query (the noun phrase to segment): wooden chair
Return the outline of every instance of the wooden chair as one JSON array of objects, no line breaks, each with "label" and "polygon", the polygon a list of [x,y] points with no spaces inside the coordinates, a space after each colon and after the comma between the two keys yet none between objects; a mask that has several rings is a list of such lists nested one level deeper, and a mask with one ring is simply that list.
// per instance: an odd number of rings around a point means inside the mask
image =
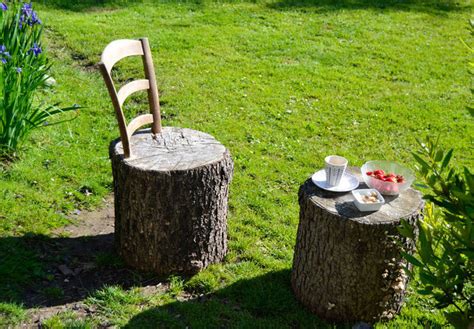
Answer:
[{"label": "wooden chair", "polygon": [[[117,251],[126,264],[140,270],[165,275],[173,273],[194,273],[211,264],[222,261],[227,250],[227,203],[229,187],[233,173],[233,163],[229,150],[212,136],[192,129],[175,127],[161,127],[159,99],[149,44],[146,38],[136,40],[119,40],[111,42],[104,50],[99,65],[111,98],[119,126],[120,138],[111,142],[109,150],[113,176],[115,217],[114,236]],[[120,60],[129,56],[142,56],[146,79],[132,81],[122,86],[118,92],[111,77],[112,68]],[[150,114],[139,115],[127,124],[123,111],[123,103],[132,93],[147,89]],[[152,124],[151,130],[145,129],[137,130],[145,124]]]},{"label": "wooden chair", "polygon": [[[121,140],[124,152],[124,158],[132,157],[132,151],[130,147],[130,140],[133,133],[143,126],[148,124],[152,124],[151,130],[154,135],[160,133],[162,129],[160,112],[159,97],[151,53],[147,37],[136,40],[132,40],[124,39],[111,42],[103,51],[99,65],[102,74],[112,101],[119,127]],[[142,56],[145,74],[145,79],[135,80],[126,84],[117,92],[111,74],[112,69],[115,64],[122,59],[131,56]],[[140,115],[132,120],[127,124],[123,111],[123,105],[126,99],[132,94],[147,89],[150,114]]]}]

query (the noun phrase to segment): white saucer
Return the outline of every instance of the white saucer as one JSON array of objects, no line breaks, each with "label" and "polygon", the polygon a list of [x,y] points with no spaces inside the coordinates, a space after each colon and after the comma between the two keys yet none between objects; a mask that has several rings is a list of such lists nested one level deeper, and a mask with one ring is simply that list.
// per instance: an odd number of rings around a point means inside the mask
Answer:
[{"label": "white saucer", "polygon": [[329,186],[326,181],[326,174],[324,169],[322,169],[313,174],[311,178],[313,183],[317,186],[325,190],[335,192],[347,192],[356,189],[359,185],[359,180],[353,175],[345,172],[340,181],[339,185],[335,186]]}]

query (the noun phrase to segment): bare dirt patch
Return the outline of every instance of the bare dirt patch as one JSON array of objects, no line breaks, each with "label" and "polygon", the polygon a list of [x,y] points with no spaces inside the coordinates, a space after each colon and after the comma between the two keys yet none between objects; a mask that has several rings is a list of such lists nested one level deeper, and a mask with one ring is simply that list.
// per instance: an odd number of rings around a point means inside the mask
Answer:
[{"label": "bare dirt patch", "polygon": [[46,278],[32,284],[26,290],[23,297],[23,303],[30,309],[28,323],[24,324],[25,327],[40,327],[43,320],[66,310],[71,311],[81,318],[94,316],[95,310],[82,302],[89,294],[108,285],[118,285],[124,288],[141,287],[142,293],[148,295],[165,291],[169,288],[162,278],[147,274],[137,272],[124,265],[114,251],[113,237],[114,225],[113,197],[107,197],[102,208],[91,212],[77,212],[71,217],[72,223],[54,232],[51,236],[34,238],[31,243],[31,247],[35,249],[43,263],[47,273]]},{"label": "bare dirt patch", "polygon": [[110,196],[105,199],[102,207],[96,211],[86,212],[82,212],[76,211],[71,218],[73,222],[71,224],[59,229],[53,233],[57,236],[66,235],[71,238],[78,237],[113,234],[114,230],[114,212],[113,197]]}]

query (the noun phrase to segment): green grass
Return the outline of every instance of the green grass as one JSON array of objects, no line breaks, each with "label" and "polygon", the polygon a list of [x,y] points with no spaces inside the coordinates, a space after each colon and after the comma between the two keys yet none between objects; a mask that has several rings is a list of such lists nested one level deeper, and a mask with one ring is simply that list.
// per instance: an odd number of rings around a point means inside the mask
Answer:
[{"label": "green grass", "polygon": [[26,312],[21,305],[18,305],[14,303],[10,303],[0,302],[0,326],[5,327],[12,325],[24,320],[26,317]]},{"label": "green grass", "polygon": [[47,329],[90,329],[94,328],[94,324],[91,321],[80,319],[71,311],[65,311],[57,314],[45,320],[42,324],[43,327]]},{"label": "green grass", "polygon": [[[44,0],[37,3],[41,18],[46,24],[47,44],[54,63],[53,72],[57,87],[43,96],[49,102],[60,101],[65,107],[77,103],[84,107],[76,120],[36,131],[19,154],[20,160],[0,168],[0,254],[3,260],[0,266],[0,323],[17,323],[21,321],[22,288],[34,277],[37,281],[47,277],[45,265],[30,246],[29,234],[45,234],[67,223],[74,209],[94,209],[111,190],[112,181],[107,144],[119,135],[111,104],[99,72],[93,69],[104,47],[114,39],[148,36],[153,51],[165,125],[186,127],[211,133],[231,150],[235,163],[235,175],[231,186],[229,219],[229,251],[224,264],[213,266],[187,281],[175,280],[172,291],[150,297],[139,297],[136,291],[105,290],[92,293],[90,302],[99,306],[102,319],[118,325],[145,328],[161,322],[168,327],[250,327],[320,327],[325,325],[301,308],[292,297],[288,283],[298,219],[297,191],[300,184],[322,164],[325,155],[334,153],[347,157],[352,165],[359,166],[370,159],[393,159],[414,167],[410,152],[416,148],[415,138],[440,134],[443,146],[455,148],[455,164],[472,167],[473,118],[466,107],[470,100],[470,77],[467,71],[468,52],[459,39],[472,43],[466,23],[473,7],[446,2],[349,0],[345,1],[276,0],[265,2],[155,1],[80,2]],[[446,320],[413,293],[401,315],[391,322],[377,325],[384,328],[419,327],[441,327]],[[138,61],[129,60],[119,67],[117,78],[122,81],[141,72]],[[181,291],[214,295],[205,300],[178,301]],[[133,113],[143,103],[135,97],[131,103]],[[67,320],[57,317],[51,320],[59,326]],[[78,326],[87,327],[88,323],[78,319]],[[96,262],[110,264],[106,256]]]},{"label": "green grass", "polygon": [[114,286],[109,286],[92,294],[86,301],[86,303],[96,306],[99,314],[111,319],[114,324],[125,325],[134,314],[140,313],[140,305],[144,300],[137,289],[133,289],[125,292],[122,288]]}]

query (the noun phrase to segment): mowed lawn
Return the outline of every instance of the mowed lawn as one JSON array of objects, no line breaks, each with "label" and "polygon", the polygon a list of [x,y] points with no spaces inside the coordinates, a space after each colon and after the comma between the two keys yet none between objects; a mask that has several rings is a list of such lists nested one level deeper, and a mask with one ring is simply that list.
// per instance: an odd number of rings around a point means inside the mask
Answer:
[{"label": "mowed lawn", "polygon": [[[415,169],[411,154],[417,147],[416,139],[439,135],[441,145],[455,148],[455,164],[472,168],[474,129],[468,64],[470,53],[461,40],[474,44],[467,24],[473,9],[465,3],[408,1],[275,0],[258,2],[104,1],[99,3],[44,0],[34,4],[45,24],[45,45],[53,61],[53,73],[57,83],[54,89],[43,94],[41,100],[69,105],[76,103],[83,106],[75,120],[37,130],[20,151],[18,161],[0,167],[0,327],[28,321],[27,290],[40,289],[42,280],[48,281],[47,266],[32,246],[36,240],[51,235],[51,230],[66,225],[74,212],[97,208],[111,191],[112,181],[108,152],[108,143],[119,135],[110,100],[96,65],[105,46],[114,39],[148,37],[152,48],[161,98],[164,125],[186,127],[210,133],[229,148],[235,162],[234,179],[231,186],[228,223],[229,252],[224,263],[214,266],[191,278],[169,277],[169,289],[152,295],[143,295],[137,290],[111,286],[92,292],[84,302],[97,310],[92,317],[81,319],[71,309],[46,321],[53,328],[87,328],[105,324],[135,328],[319,328],[332,327],[304,310],[292,296],[289,279],[298,220],[297,192],[300,184],[323,165],[324,156],[331,154],[343,155],[356,167],[373,158],[395,160]],[[412,289],[402,314],[390,322],[376,324],[381,328],[441,327],[446,323],[444,317]],[[117,81],[139,76],[142,70],[138,61],[126,60],[116,73]],[[146,97],[135,97],[128,102],[131,115],[144,109]],[[53,297],[45,291],[45,300]]]}]

